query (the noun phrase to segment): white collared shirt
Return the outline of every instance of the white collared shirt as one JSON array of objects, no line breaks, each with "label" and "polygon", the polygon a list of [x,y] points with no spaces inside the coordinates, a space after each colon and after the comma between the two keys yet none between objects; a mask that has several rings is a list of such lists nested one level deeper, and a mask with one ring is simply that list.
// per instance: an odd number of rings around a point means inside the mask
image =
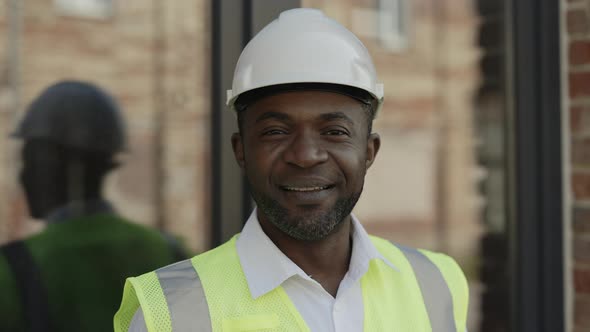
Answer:
[{"label": "white collared shirt", "polygon": [[383,257],[372,244],[368,235],[356,217],[352,214],[352,253],[348,271],[342,280],[335,298],[331,295],[317,282],[279,250],[263,231],[259,223],[255,210],[251,215],[236,243],[237,252],[252,296],[255,299],[271,291],[277,287],[282,286],[311,331],[339,332],[344,331],[363,331],[364,309],[360,279],[367,272],[370,260],[375,259],[381,259],[392,268],[397,270],[395,266]]},{"label": "white collared shirt", "polygon": [[[257,217],[257,211],[254,209],[236,243],[237,253],[252,296],[255,299],[281,286],[285,291],[299,312],[311,331],[333,332],[362,331],[364,319],[364,307],[360,279],[367,272],[370,260],[379,259],[395,270],[399,271],[395,266],[379,253],[372,243],[368,235],[356,217],[351,214],[352,253],[348,271],[342,280],[335,298],[331,295],[317,282],[286,256],[279,249],[262,230]],[[146,331],[142,311],[138,310],[134,316],[129,329],[130,332],[141,332]]]}]

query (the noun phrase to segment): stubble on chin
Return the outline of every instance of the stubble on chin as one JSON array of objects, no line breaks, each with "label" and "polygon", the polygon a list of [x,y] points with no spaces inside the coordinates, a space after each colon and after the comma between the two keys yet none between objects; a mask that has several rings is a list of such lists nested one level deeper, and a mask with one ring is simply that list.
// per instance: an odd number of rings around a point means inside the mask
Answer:
[{"label": "stubble on chin", "polygon": [[316,211],[303,209],[299,215],[293,215],[277,201],[267,196],[257,193],[251,193],[261,213],[263,213],[267,220],[285,234],[295,239],[303,241],[317,241],[325,238],[337,229],[351,212],[360,197],[362,191],[353,194],[346,198],[339,199],[328,211]]}]

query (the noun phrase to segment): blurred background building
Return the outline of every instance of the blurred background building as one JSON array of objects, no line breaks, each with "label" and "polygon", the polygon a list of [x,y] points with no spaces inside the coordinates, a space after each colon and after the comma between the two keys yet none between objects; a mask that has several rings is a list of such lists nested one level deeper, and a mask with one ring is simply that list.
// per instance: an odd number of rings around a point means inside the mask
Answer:
[{"label": "blurred background building", "polygon": [[235,117],[224,107],[225,91],[230,87],[233,68],[243,45],[284,8],[317,7],[359,36],[372,55],[386,90],[385,104],[374,126],[384,140],[377,161],[368,173],[364,194],[354,211],[370,232],[403,244],[444,251],[457,258],[468,277],[471,291],[469,331],[590,331],[590,140],[590,0],[539,1],[529,0],[203,0],[158,1],[74,0],[4,0],[0,5],[0,137],[0,244],[38,232],[42,225],[27,219],[25,201],[18,185],[19,143],[8,138],[30,100],[49,84],[61,79],[76,79],[94,82],[114,94],[127,115],[131,148],[119,157],[124,166],[109,178],[107,195],[125,217],[177,235],[195,254],[219,244],[239,230],[252,207],[243,178],[233,160],[229,138],[235,127]]},{"label": "blurred background building", "polygon": [[19,160],[15,143],[5,136],[12,131],[21,114],[32,98],[48,85],[62,78],[78,79],[94,82],[110,92],[118,99],[127,116],[130,141],[129,152],[121,156],[124,167],[115,173],[110,180],[108,194],[122,213],[135,220],[180,234],[193,250],[200,251],[210,247],[209,235],[210,213],[209,203],[210,143],[210,3],[206,1],[177,1],[166,3],[159,1],[3,1],[1,9],[0,86],[0,131],[4,138],[0,148],[0,193],[0,242],[36,231],[36,224],[24,220],[24,202],[16,183]]}]

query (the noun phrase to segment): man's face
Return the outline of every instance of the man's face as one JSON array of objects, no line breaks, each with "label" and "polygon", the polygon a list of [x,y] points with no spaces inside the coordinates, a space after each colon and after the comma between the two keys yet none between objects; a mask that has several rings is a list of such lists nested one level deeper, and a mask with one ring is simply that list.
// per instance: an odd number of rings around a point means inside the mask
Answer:
[{"label": "man's face", "polygon": [[272,225],[288,235],[299,240],[317,240],[325,238],[340,224],[348,218],[362,191],[366,172],[374,160],[380,145],[379,135],[368,133],[368,117],[361,103],[352,98],[331,92],[307,91],[282,93],[260,99],[245,110],[241,134],[234,134],[232,142],[236,159],[246,175],[250,185],[253,197],[257,204],[261,223]]}]

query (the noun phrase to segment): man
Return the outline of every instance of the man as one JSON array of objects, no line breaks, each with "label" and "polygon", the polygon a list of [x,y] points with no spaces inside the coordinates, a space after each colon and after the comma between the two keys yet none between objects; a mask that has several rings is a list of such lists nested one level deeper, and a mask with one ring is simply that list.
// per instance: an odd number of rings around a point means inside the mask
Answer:
[{"label": "man", "polygon": [[114,157],[124,148],[125,142],[123,121],[118,106],[105,92],[87,82],[65,81],[50,86],[32,103],[14,136],[23,140],[21,180],[31,216],[44,221],[48,226],[38,235],[0,247],[0,331],[109,331],[112,327],[111,319],[117,308],[123,284],[127,277],[143,273],[181,259],[178,255],[180,251],[170,245],[168,240],[156,231],[128,222],[117,215],[110,203],[102,197],[103,179],[117,164]]},{"label": "man", "polygon": [[257,35],[244,49],[237,64],[232,89],[228,94],[228,103],[237,113],[239,132],[231,137],[236,160],[247,178],[257,206],[240,234],[221,246],[188,260],[127,281],[122,305],[115,318],[115,331],[404,331],[464,331],[467,312],[467,285],[462,272],[453,260],[445,255],[396,246],[383,239],[369,236],[351,212],[362,192],[366,172],[373,163],[381,145],[379,135],[372,132],[372,122],[383,100],[383,88],[376,80],[375,70],[367,50],[353,34],[318,10],[296,9],[284,12]]}]

